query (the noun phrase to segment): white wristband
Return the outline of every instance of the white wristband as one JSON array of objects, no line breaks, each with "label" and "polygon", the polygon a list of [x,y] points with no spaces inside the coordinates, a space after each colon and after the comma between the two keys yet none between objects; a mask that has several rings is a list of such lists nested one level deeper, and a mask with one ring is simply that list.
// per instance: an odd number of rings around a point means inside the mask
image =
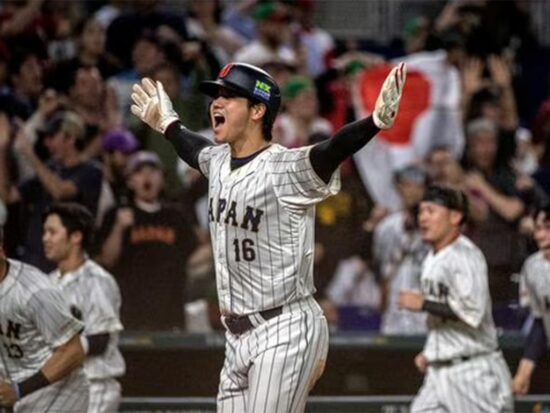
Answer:
[{"label": "white wristband", "polygon": [[87,337],[81,333],[80,338],[81,345],[85,354],[87,355],[89,351],[89,343]]}]

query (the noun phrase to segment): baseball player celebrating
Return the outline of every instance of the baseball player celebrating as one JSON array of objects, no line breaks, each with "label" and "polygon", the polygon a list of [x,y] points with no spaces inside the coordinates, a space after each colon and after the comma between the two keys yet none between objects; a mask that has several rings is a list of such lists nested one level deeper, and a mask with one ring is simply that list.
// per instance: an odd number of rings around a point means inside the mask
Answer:
[{"label": "baseball player celebrating", "polygon": [[427,372],[422,388],[412,404],[411,412],[509,412],[513,410],[510,373],[498,346],[491,308],[486,261],[480,250],[467,238],[460,233],[461,226],[466,218],[468,207],[466,197],[462,192],[450,188],[434,186],[428,189],[420,205],[419,223],[424,241],[431,245],[431,249],[423,264],[421,279],[422,292],[403,291],[399,298],[401,307],[413,311],[428,311],[428,334],[424,349],[415,359],[415,363],[421,372]]},{"label": "baseball player celebrating", "polygon": [[370,141],[379,130],[391,127],[396,119],[406,75],[405,65],[395,66],[384,83],[372,116],[347,125],[331,139],[312,146],[290,149],[271,143],[271,131],[281,100],[279,87],[268,73],[249,64],[233,63],[224,67],[216,80],[201,83],[201,90],[213,98],[209,113],[217,146],[207,139],[188,130],[181,123],[160,83],[146,78],[134,86],[132,112],[168,139],[182,159],[209,179],[209,222],[215,260],[218,295],[223,322],[227,329],[226,356],[221,375],[217,402],[219,413],[236,412],[294,413],[304,410],[308,393],[323,371],[328,349],[328,332],[327,323],[319,306],[313,298],[314,217],[316,204],[339,190],[339,164]]},{"label": "baseball player celebrating", "polygon": [[121,301],[120,291],[112,275],[86,256],[86,250],[91,240],[94,220],[91,214],[85,207],[75,203],[61,203],[51,206],[45,216],[43,238],[45,256],[57,265],[57,269],[49,275],[51,281],[61,289],[74,315],[84,322],[84,330],[80,337],[83,348],[87,356],[84,365],[84,370],[90,382],[90,402],[87,412],[92,413],[116,412],[120,401],[121,389],[116,379],[125,373],[125,364],[118,347],[118,336],[122,328],[119,316]]},{"label": "baseball player celebrating", "polygon": [[15,260],[7,259],[2,247],[2,230],[0,226],[0,407],[14,408],[15,413],[60,412],[72,413],[86,411],[89,397],[89,384],[81,368],[85,356],[80,342],[79,333],[83,327],[82,323],[70,314],[69,307],[60,292],[39,270]]},{"label": "baseball player celebrating", "polygon": [[547,349],[547,343],[550,336],[550,204],[538,210],[534,213],[535,221],[534,238],[540,250],[529,257],[524,263],[521,274],[521,285],[527,296],[534,320],[529,334],[526,341],[524,353],[513,381],[513,389],[516,394],[524,395],[528,393],[532,374],[537,362],[544,354]]}]

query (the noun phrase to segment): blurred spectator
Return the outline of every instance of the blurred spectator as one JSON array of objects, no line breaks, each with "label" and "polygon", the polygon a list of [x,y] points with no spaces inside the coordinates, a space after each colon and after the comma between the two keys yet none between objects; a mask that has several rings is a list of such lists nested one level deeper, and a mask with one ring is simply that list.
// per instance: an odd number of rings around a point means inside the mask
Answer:
[{"label": "blurred spectator", "polygon": [[129,157],[138,150],[139,144],[136,138],[130,131],[123,129],[114,129],[106,133],[103,138],[102,147],[103,169],[103,179],[100,197],[98,203],[98,209],[95,222],[98,227],[101,224],[105,213],[117,205],[127,205],[130,197],[126,183],[126,176],[125,174]]},{"label": "blurred spectator", "polygon": [[522,242],[517,232],[517,223],[525,209],[520,192],[517,188],[517,176],[509,165],[497,156],[498,152],[497,129],[493,121],[486,119],[477,119],[467,124],[467,133],[466,164],[467,174],[465,180],[467,190],[476,197],[478,201],[486,203],[488,208],[487,219],[473,226],[470,233],[472,239],[484,253],[488,261],[489,269],[490,290],[496,303],[502,302],[512,298],[511,283],[508,279],[512,273],[518,270],[522,260]]},{"label": "blurred spectator", "polygon": [[89,19],[82,22],[77,28],[78,43],[77,54],[74,58],[59,62],[52,72],[49,76],[50,84],[58,90],[63,92],[67,92],[69,88],[74,82],[78,69],[84,67],[86,68],[97,67],[102,78],[106,79],[118,72],[121,68],[117,64],[116,60],[105,51],[106,31],[97,20]]},{"label": "blurred spectator", "polygon": [[96,67],[78,68],[74,81],[69,90],[69,105],[75,112],[81,116],[85,124],[85,147],[83,152],[83,156],[89,159],[98,157],[101,150],[101,136],[107,131],[121,126],[122,120],[115,93],[112,87],[105,83]]},{"label": "blurred spectator", "polygon": [[301,50],[305,51],[306,57],[307,72],[313,79],[324,73],[330,66],[331,60],[334,56],[335,43],[332,35],[325,30],[315,25],[314,19],[315,9],[315,0],[286,1],[285,3],[291,8],[291,12],[296,22],[296,27],[293,28],[293,35]]},{"label": "blurred spectator", "polygon": [[472,222],[482,222],[487,219],[488,209],[487,203],[478,197],[478,194],[474,191],[469,191],[465,183],[465,173],[459,162],[453,158],[451,151],[446,147],[440,146],[432,149],[426,158],[426,165],[431,184],[446,186],[459,189],[468,197],[468,203],[469,207],[468,216]]},{"label": "blurred spectator", "polygon": [[259,0],[238,0],[234,2],[230,2],[224,10],[222,17],[222,22],[248,41],[253,41],[256,37],[256,25],[252,15],[258,1]]},{"label": "blurred spectator", "polygon": [[309,78],[297,75],[290,78],[283,88],[282,93],[286,111],[278,116],[275,122],[273,130],[274,137],[273,141],[290,148],[303,146],[307,144],[313,134],[323,134],[327,136],[331,136],[333,131],[331,125],[327,120],[320,117],[318,113],[319,109],[319,105],[314,84]]},{"label": "blurred spectator", "polygon": [[113,20],[114,20],[124,12],[125,12],[130,5],[132,0],[110,0],[109,2],[101,6],[93,15],[93,19],[98,21],[105,30],[109,27]]},{"label": "blurred spectator", "polygon": [[53,26],[53,33],[47,44],[48,54],[50,62],[55,63],[60,61],[72,59],[77,54],[74,36],[75,29],[82,17],[81,3],[69,0],[60,0],[50,1],[45,3],[44,7],[45,13],[51,21]]},{"label": "blurred spectator", "polygon": [[42,246],[42,215],[53,201],[75,201],[81,203],[95,214],[101,186],[102,173],[98,165],[90,161],[82,161],[81,152],[84,145],[84,137],[85,131],[82,119],[73,112],[61,112],[48,123],[43,131],[46,146],[51,154],[51,159],[45,163],[35,153],[31,143],[21,128],[17,134],[15,141],[14,148],[28,163],[36,173],[36,177],[24,181],[17,187],[10,182],[5,182],[9,177],[5,155],[0,160],[0,174],[4,180],[0,179],[0,187],[9,188],[4,194],[6,203],[13,203],[21,201],[28,214],[26,233],[24,244],[19,252],[23,261],[36,266],[45,271],[51,270],[52,266],[44,257]]},{"label": "blurred spectator", "polygon": [[[503,57],[489,56],[485,62],[478,58],[472,58],[466,61],[462,70],[463,80],[463,112],[466,121],[478,118],[488,119],[495,123],[498,129],[499,157],[503,162],[510,162],[515,153],[515,132],[519,125],[519,121],[514,92],[512,86],[512,75],[508,64]],[[485,78],[483,75],[485,70],[488,74]]]},{"label": "blurred spectator", "polygon": [[364,260],[357,256],[341,260],[335,272],[335,275],[326,289],[326,296],[334,304],[339,307],[344,306],[349,306],[366,307],[379,312],[382,300],[380,287],[373,272],[369,269]]},{"label": "blurred spectator", "polygon": [[50,36],[53,31],[53,27],[48,20],[44,19],[42,12],[42,8],[45,0],[29,0],[25,1],[15,0],[7,0],[3,2],[0,12],[0,38],[5,38],[14,43],[24,41],[28,41],[44,49],[45,47],[44,40],[44,35]]},{"label": "blurred spectator", "polygon": [[[140,56],[139,62],[136,62],[136,43],[144,31],[154,33],[160,28],[168,30],[183,40],[188,38],[187,31],[183,17],[160,9],[161,4],[161,0],[134,0],[130,2],[132,9],[124,12],[114,19],[107,29],[107,51],[113,56],[117,56],[124,68],[129,69],[137,64],[148,64],[148,59],[152,56]],[[137,72],[144,73],[139,68]]]},{"label": "blurred spectator", "polygon": [[257,39],[244,46],[235,53],[234,60],[255,65],[260,66],[273,61],[293,65],[297,65],[297,56],[295,51],[289,44],[290,40],[290,17],[287,10],[282,4],[274,2],[268,2],[266,3],[259,3],[256,7],[254,13],[254,18],[257,24],[257,31],[258,35]]},{"label": "blurred spectator", "polygon": [[538,169],[538,157],[532,141],[532,135],[529,129],[521,127],[516,130],[515,139],[515,149],[516,147],[515,155],[512,161],[512,164],[517,173],[525,175],[531,175]]},{"label": "blurred spectator", "polygon": [[4,105],[9,109],[10,116],[16,116],[25,119],[31,116],[37,106],[39,97],[42,91],[43,85],[43,68],[41,63],[41,59],[38,53],[30,49],[18,49],[15,50],[10,59],[9,69],[10,73],[11,89],[3,92]]},{"label": "blurred spectator", "polygon": [[222,66],[230,62],[234,53],[246,44],[246,39],[227,26],[221,24],[221,0],[190,0],[188,17],[186,23],[190,37],[193,37],[207,43],[212,50],[218,61]]},{"label": "blurred spectator", "polygon": [[118,99],[118,106],[122,113],[125,120],[128,120],[130,113],[129,109],[131,102],[132,85],[136,82],[147,76],[151,76],[154,69],[167,61],[166,56],[165,44],[157,34],[146,31],[135,41],[132,52],[132,60],[133,64],[132,68],[121,73],[111,78],[108,83],[114,90]]},{"label": "blurred spectator", "polygon": [[533,140],[539,155],[539,166],[533,175],[533,177],[549,196],[550,194],[550,99],[542,104],[535,119],[533,129]]},{"label": "blurred spectator", "polygon": [[[155,68],[151,75],[154,80],[160,81],[171,100],[175,110],[180,116],[182,123],[187,127],[194,130],[199,130],[208,126],[207,103],[204,94],[199,93],[197,86],[191,87],[186,91],[182,91],[182,74],[176,66],[168,64],[164,64]],[[142,122],[137,118],[133,117],[130,122],[144,149],[155,152],[161,160],[165,175],[165,195],[170,199],[174,199],[182,189],[182,181],[178,173],[179,158],[170,143],[161,135]],[[202,77],[200,73],[194,72],[194,80],[197,84]]]},{"label": "blurred spectator", "polygon": [[405,54],[411,54],[426,50],[427,43],[431,33],[431,25],[429,19],[424,16],[418,16],[408,21],[406,25],[405,25],[403,33]]},{"label": "blurred spectator", "polygon": [[399,308],[398,302],[400,291],[405,290],[420,290],[421,265],[429,249],[423,241],[418,227],[417,218],[418,206],[426,190],[427,176],[426,172],[418,166],[412,165],[396,171],[394,178],[398,192],[402,200],[403,210],[393,213],[382,220],[376,228],[374,234],[373,256],[380,275],[382,287],[382,308],[383,312],[381,330],[382,334],[422,334],[426,332],[426,314],[408,312]]},{"label": "blurred spectator", "polygon": [[133,155],[127,166],[127,182],[133,196],[128,206],[120,205],[110,210],[106,215],[100,231],[100,262],[112,271],[120,285],[124,305],[122,309],[122,321],[128,330],[143,330],[184,329],[184,289],[186,281],[186,267],[190,256],[198,244],[194,229],[189,219],[177,209],[164,203],[161,197],[163,185],[163,174],[160,160],[156,154],[150,152],[142,151]]}]

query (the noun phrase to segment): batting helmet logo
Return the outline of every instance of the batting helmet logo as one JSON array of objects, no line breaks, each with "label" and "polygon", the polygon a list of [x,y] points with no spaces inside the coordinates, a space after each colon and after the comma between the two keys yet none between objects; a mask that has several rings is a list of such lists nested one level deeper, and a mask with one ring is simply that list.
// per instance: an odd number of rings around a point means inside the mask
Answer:
[{"label": "batting helmet logo", "polygon": [[224,78],[228,75],[231,70],[234,64],[230,63],[223,67],[218,76],[220,78]]}]

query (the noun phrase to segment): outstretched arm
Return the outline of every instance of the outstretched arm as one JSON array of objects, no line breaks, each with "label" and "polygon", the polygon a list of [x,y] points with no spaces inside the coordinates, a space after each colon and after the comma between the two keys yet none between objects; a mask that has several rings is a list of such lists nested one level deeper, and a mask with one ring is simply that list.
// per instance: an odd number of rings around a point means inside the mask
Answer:
[{"label": "outstretched arm", "polygon": [[206,138],[185,128],[181,123],[177,114],[174,110],[172,104],[161,83],[157,81],[156,84],[149,78],[144,78],[140,84],[135,84],[133,87],[132,99],[134,103],[131,107],[131,112],[154,129],[163,134],[174,147],[179,157],[192,167],[199,170],[198,159],[198,154],[203,148],[212,144],[212,142]]},{"label": "outstretched arm", "polygon": [[313,169],[324,182],[328,183],[330,178],[341,162],[364,146],[382,129],[388,129],[392,127],[397,115],[406,77],[406,65],[402,63],[391,71],[384,82],[376,102],[372,116],[346,125],[331,138],[316,145],[310,150],[310,158]]}]

